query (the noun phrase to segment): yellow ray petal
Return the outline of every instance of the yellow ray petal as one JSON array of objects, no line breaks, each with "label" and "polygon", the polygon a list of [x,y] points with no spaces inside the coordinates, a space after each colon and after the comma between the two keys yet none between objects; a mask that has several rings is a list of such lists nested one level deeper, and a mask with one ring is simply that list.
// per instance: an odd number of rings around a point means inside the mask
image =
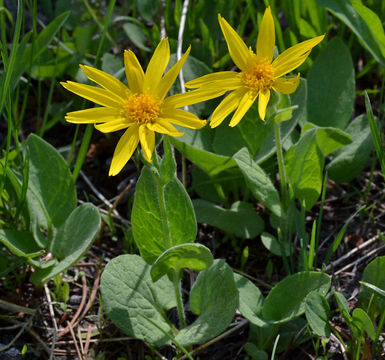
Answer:
[{"label": "yellow ray petal", "polygon": [[169,43],[167,38],[161,40],[154,52],[153,56],[151,58],[146,71],[144,78],[143,91],[147,91],[151,94],[155,95],[154,90],[155,92],[161,79],[163,75],[169,61],[170,56],[170,52]]},{"label": "yellow ray petal", "polygon": [[135,54],[130,50],[124,50],[124,61],[125,69],[127,80],[130,90],[134,93],[141,93],[143,88],[144,73],[142,68]]},{"label": "yellow ray petal", "polygon": [[162,119],[166,119],[167,121],[177,125],[180,125],[184,127],[195,129],[199,129],[205,126],[207,121],[201,120],[198,117],[191,113],[180,109],[172,109],[172,111],[166,111],[162,112],[161,117]]},{"label": "yellow ray petal", "polygon": [[236,32],[220,14],[218,14],[218,20],[224,36],[227,43],[230,55],[232,59],[238,68],[242,70],[246,69],[249,62],[251,61],[253,53],[248,48],[244,42]]},{"label": "yellow ray petal", "polygon": [[86,99],[103,106],[112,107],[121,107],[121,99],[110,92],[104,89],[88,85],[78,83],[70,81],[65,82],[61,82],[61,85],[68,90]]},{"label": "yellow ray petal", "polygon": [[274,20],[271,12],[270,5],[265,11],[261,24],[258,34],[257,40],[256,51],[257,56],[261,58],[265,58],[267,62],[271,63],[274,54],[275,40],[275,31]]},{"label": "yellow ray petal", "polygon": [[191,46],[189,46],[189,47],[185,53],[177,63],[173,66],[171,68],[163,77],[160,81],[160,82],[157,89],[156,90],[155,94],[159,99],[163,99],[175,81],[191,50]]},{"label": "yellow ray petal", "polygon": [[108,107],[98,107],[77,111],[67,113],[65,117],[66,121],[73,123],[93,123],[106,122],[116,120],[121,117],[121,113],[120,109],[116,108]]},{"label": "yellow ray petal", "polygon": [[275,79],[272,86],[275,91],[280,92],[286,94],[290,94],[294,92],[297,88],[299,84],[299,78],[300,74],[298,73],[297,77],[281,78]]},{"label": "yellow ray petal", "polygon": [[95,82],[104,88],[110,91],[117,96],[123,99],[127,99],[131,94],[128,88],[120,81],[111,75],[103,71],[90,67],[91,66],[80,65],[83,72],[89,79]]},{"label": "yellow ray petal", "polygon": [[239,103],[238,107],[231,120],[229,124],[229,126],[233,127],[237,125],[255,101],[258,95],[258,93],[249,91],[244,94]]},{"label": "yellow ray petal", "polygon": [[227,81],[228,80],[234,80],[239,79],[239,73],[232,71],[220,71],[222,72],[218,72],[205,75],[185,83],[186,88],[199,88],[203,86],[209,85],[210,83],[223,80]]},{"label": "yellow ray petal", "polygon": [[155,131],[159,133],[170,135],[176,137],[184,135],[182,134],[184,133],[179,133],[178,131],[168,120],[164,119],[158,118],[156,122],[152,123],[149,123],[146,125],[149,130]]},{"label": "yellow ray petal", "polygon": [[95,127],[98,130],[104,133],[108,133],[116,131],[129,127],[129,125],[127,121],[123,118],[120,119],[101,124],[96,124]]},{"label": "yellow ray petal", "polygon": [[212,88],[204,88],[174,95],[168,97],[164,100],[164,104],[165,108],[177,108],[186,106],[194,104],[218,97],[224,94],[227,90]]},{"label": "yellow ray petal", "polygon": [[258,110],[260,118],[264,121],[266,113],[266,109],[270,98],[270,90],[266,90],[265,92],[261,92],[259,93],[258,106]]},{"label": "yellow ray petal", "polygon": [[155,141],[155,135],[154,131],[151,130],[146,127],[146,125],[143,125],[139,126],[139,137],[143,154],[147,161],[151,163],[152,154],[154,149]]},{"label": "yellow ray petal", "polygon": [[311,49],[323,40],[324,35],[322,35],[302,42],[293,46],[286,50],[281,54],[273,61],[272,65],[275,71],[274,77],[279,77],[286,74],[301,65],[306,59],[310,53]]},{"label": "yellow ray petal", "polygon": [[230,94],[222,100],[213,113],[210,120],[210,127],[214,128],[221,124],[226,117],[237,108],[241,99],[247,90],[244,89],[238,89]]},{"label": "yellow ray petal", "polygon": [[131,157],[137,146],[139,141],[138,126],[134,125],[126,130],[120,139],[114,152],[113,158],[110,166],[109,175],[112,176],[118,174]]}]

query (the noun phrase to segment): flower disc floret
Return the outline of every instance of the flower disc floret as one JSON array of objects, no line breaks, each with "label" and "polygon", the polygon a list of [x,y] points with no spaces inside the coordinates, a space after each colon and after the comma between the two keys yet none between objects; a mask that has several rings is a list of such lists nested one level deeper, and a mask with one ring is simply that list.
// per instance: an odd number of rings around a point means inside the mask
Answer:
[{"label": "flower disc floret", "polygon": [[241,73],[241,78],[244,86],[254,92],[265,91],[271,88],[273,84],[274,78],[274,69],[271,64],[266,61],[267,60],[263,60],[259,62],[254,62],[251,66]]},{"label": "flower disc floret", "polygon": [[152,96],[145,93],[140,94],[135,94],[129,97],[124,107],[124,115],[131,124],[133,122],[139,125],[155,123],[159,116],[160,112],[160,104],[158,100]]}]

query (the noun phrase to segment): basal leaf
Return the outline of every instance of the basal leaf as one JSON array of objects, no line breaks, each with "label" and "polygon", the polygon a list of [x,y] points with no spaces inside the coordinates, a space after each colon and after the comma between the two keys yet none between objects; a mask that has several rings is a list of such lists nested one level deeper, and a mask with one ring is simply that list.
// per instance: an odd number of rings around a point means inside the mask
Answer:
[{"label": "basal leaf", "polygon": [[230,267],[226,264],[224,260],[215,260],[212,266],[200,272],[190,294],[190,309],[199,316],[193,323],[180,331],[176,337],[176,340],[185,346],[204,342],[218,335],[225,330],[232,321],[235,311],[238,306],[238,291],[235,285],[234,280],[233,273]]},{"label": "basal leaf", "polygon": [[356,176],[361,173],[364,168],[368,163],[373,146],[373,142],[369,123],[366,115],[360,115],[351,122],[345,130],[352,137],[352,143],[337,151],[334,158],[327,166],[329,176],[335,181],[339,183],[352,181],[351,180]]},{"label": "basal leaf", "polygon": [[317,133],[316,129],[311,129],[301,136],[301,137],[297,144],[293,145],[285,155],[287,175],[296,197],[301,203],[305,202],[306,209],[310,209],[313,206],[320,196],[322,184],[322,173],[324,161],[324,157],[318,146],[316,141]]},{"label": "basal leaf", "polygon": [[29,232],[24,232],[16,230],[0,230],[0,240],[11,252],[20,257],[27,257],[25,258],[35,257],[41,254],[42,250],[35,241],[33,235]]},{"label": "basal leaf", "polygon": [[[385,291],[385,256],[381,256],[376,258],[367,265],[364,271],[362,278],[363,282],[371,284],[384,291]],[[366,286],[363,286],[359,299],[360,307],[374,313],[374,318],[385,311],[385,298],[379,294],[375,292]],[[370,309],[368,308],[370,303]]]},{"label": "basal leaf", "polygon": [[99,212],[95,206],[89,203],[85,203],[78,207],[72,212],[63,225],[58,228],[51,244],[51,251],[57,257],[53,260],[60,260],[55,262],[53,266],[48,266],[48,264],[39,264],[40,268],[37,268],[31,277],[31,281],[36,284],[40,283],[44,283],[56,275],[78,262],[90,247],[98,232],[100,227],[101,220]]},{"label": "basal leaf", "polygon": [[198,223],[205,223],[223,230],[227,233],[233,234],[239,237],[247,239],[256,237],[258,235],[264,230],[264,223],[262,219],[255,211],[252,204],[238,201],[231,205],[231,209],[225,209],[213,203],[200,199],[194,199],[193,203]]},{"label": "basal leaf", "polygon": [[328,303],[325,297],[316,291],[311,291],[307,296],[305,300],[305,312],[306,318],[311,328],[317,335],[322,337],[329,338],[331,333],[331,327],[329,323],[330,312],[330,308]]},{"label": "basal leaf", "polygon": [[30,215],[38,219],[38,223],[47,230],[49,222],[55,227],[59,226],[64,222],[75,207],[77,202],[76,189],[70,171],[66,162],[56,149],[44,140],[36,135],[32,134],[28,137],[26,144],[29,154],[29,183],[28,187],[27,198]]},{"label": "basal leaf", "polygon": [[353,62],[348,47],[338,38],[334,38],[326,46],[314,63],[309,72],[307,82],[308,88],[307,111],[308,121],[323,127],[334,127],[344,129],[348,123],[353,113],[354,102],[355,98],[355,83]]},{"label": "basal leaf", "polygon": [[288,321],[303,314],[305,310],[305,300],[310,292],[315,291],[325,296],[331,285],[331,277],[324,273],[310,271],[308,272],[302,272],[290,275],[278,283],[270,292],[265,300],[262,310],[262,313],[265,320],[279,323]]},{"label": "basal leaf", "polygon": [[234,274],[235,283],[239,292],[239,310],[244,317],[252,323],[256,325],[261,327],[266,325],[266,322],[262,318],[262,307],[265,299],[260,290],[249,280],[245,277],[238,274]]},{"label": "basal leaf", "polygon": [[316,0],[319,5],[328,9],[351,29],[364,45],[374,58],[384,66],[385,66],[385,35],[381,19],[372,11],[363,4],[361,0],[353,0],[349,1],[343,0]]},{"label": "basal leaf", "polygon": [[[150,266],[144,262],[142,258],[136,255],[127,254],[129,255],[122,255],[110,261],[105,268],[101,278],[101,289],[103,306],[109,317],[122,331],[129,335],[155,345],[160,346],[170,343],[170,340],[159,328],[173,337],[173,334],[165,312],[176,305],[173,286],[166,276],[154,284],[150,275]],[[158,327],[154,326],[152,322],[156,323]],[[151,319],[153,322],[148,321],[146,318]]]}]

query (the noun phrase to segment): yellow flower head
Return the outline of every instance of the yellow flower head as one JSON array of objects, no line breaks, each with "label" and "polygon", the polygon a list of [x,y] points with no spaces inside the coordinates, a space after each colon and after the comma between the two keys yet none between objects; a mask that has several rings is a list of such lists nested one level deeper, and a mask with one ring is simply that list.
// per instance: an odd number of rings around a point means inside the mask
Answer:
[{"label": "yellow flower head", "polygon": [[145,73],[132,50],[124,51],[124,63],[128,86],[112,76],[100,70],[88,66],[80,65],[84,75],[102,87],[96,87],[69,81],[60,83],[68,90],[101,106],[84,110],[69,112],[65,118],[68,122],[81,124],[93,122],[99,131],[106,133],[123,129],[127,129],[120,139],[115,150],[110,168],[109,175],[114,175],[118,174],[130,158],[140,141],[144,157],[150,163],[155,143],[155,132],[176,136],[183,136],[171,123],[194,129],[198,129],[204,126],[206,122],[199,119],[194,115],[178,108],[196,103],[213,97],[213,90],[201,92],[193,91],[181,94],[165,97],[178,75],[190,52],[190,47],[184,55],[168,72],[164,74],[170,58],[169,42],[167,38],[160,41],[148,65]]},{"label": "yellow flower head", "polygon": [[261,120],[265,119],[267,105],[270,98],[270,91],[272,90],[286,94],[291,94],[296,90],[299,84],[299,74],[295,77],[283,78],[281,77],[298,67],[305,61],[314,46],[323,40],[324,35],[299,43],[283,52],[273,60],[275,41],[275,25],[269,6],[264,13],[256,44],[256,53],[247,46],[225,19],[218,15],[219,23],[228,46],[229,52],[232,59],[241,72],[226,71],[209,74],[186,83],[187,88],[204,88],[206,92],[211,88],[216,88],[218,93],[215,97],[222,95],[224,91],[232,91],[228,96],[224,98],[212,114],[210,126],[215,128],[231,113],[235,111],[229,125],[236,126],[258,97],[258,110]]}]

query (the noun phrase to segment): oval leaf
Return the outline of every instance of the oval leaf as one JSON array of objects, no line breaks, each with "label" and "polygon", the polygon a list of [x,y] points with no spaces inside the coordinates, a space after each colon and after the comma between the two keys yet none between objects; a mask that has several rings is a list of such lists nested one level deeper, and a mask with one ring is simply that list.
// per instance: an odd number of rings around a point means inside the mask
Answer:
[{"label": "oval leaf", "polygon": [[316,291],[323,295],[326,294],[330,287],[331,281],[330,276],[324,273],[311,271],[307,272],[302,272],[289,276],[275,285],[268,295],[264,303],[262,311],[265,320],[273,321],[277,323],[288,321],[303,314],[305,310],[305,299],[311,291]]},{"label": "oval leaf", "polygon": [[154,282],[161,278],[163,275],[177,273],[184,268],[188,268],[197,271],[201,271],[210,266],[213,262],[213,257],[209,249],[203,245],[199,244],[180,244],[182,245],[177,245],[167,250],[158,257],[151,268],[151,276]]},{"label": "oval leaf", "polygon": [[322,337],[329,338],[331,331],[331,327],[329,323],[330,312],[330,308],[328,303],[325,297],[316,291],[311,291],[308,295],[305,300],[305,312],[306,318],[311,328],[317,335]]},{"label": "oval leaf", "polygon": [[144,167],[137,184],[135,199],[131,216],[133,234],[135,241],[144,260],[151,264],[165,251],[175,245],[194,242],[197,232],[197,228],[195,216],[191,200],[183,186],[177,178],[173,177],[170,182],[164,185],[156,176],[150,168]]},{"label": "oval leaf", "polygon": [[215,260],[212,266],[200,272],[190,294],[190,307],[193,312],[199,316],[192,324],[181,330],[175,338],[180,343],[185,346],[204,342],[216,336],[225,330],[232,321],[235,311],[238,306],[238,291],[235,285],[232,269],[222,260]]},{"label": "oval leaf", "polygon": [[150,274],[150,266],[143,261],[139,256],[130,254],[118,256],[108,263],[101,277],[101,286],[102,300],[104,308],[111,319],[122,331],[129,335],[155,345],[160,346],[167,344],[170,340],[166,333],[172,336],[172,331],[166,315],[166,311],[176,306],[173,285],[166,277],[159,280],[156,284],[152,282]]}]

